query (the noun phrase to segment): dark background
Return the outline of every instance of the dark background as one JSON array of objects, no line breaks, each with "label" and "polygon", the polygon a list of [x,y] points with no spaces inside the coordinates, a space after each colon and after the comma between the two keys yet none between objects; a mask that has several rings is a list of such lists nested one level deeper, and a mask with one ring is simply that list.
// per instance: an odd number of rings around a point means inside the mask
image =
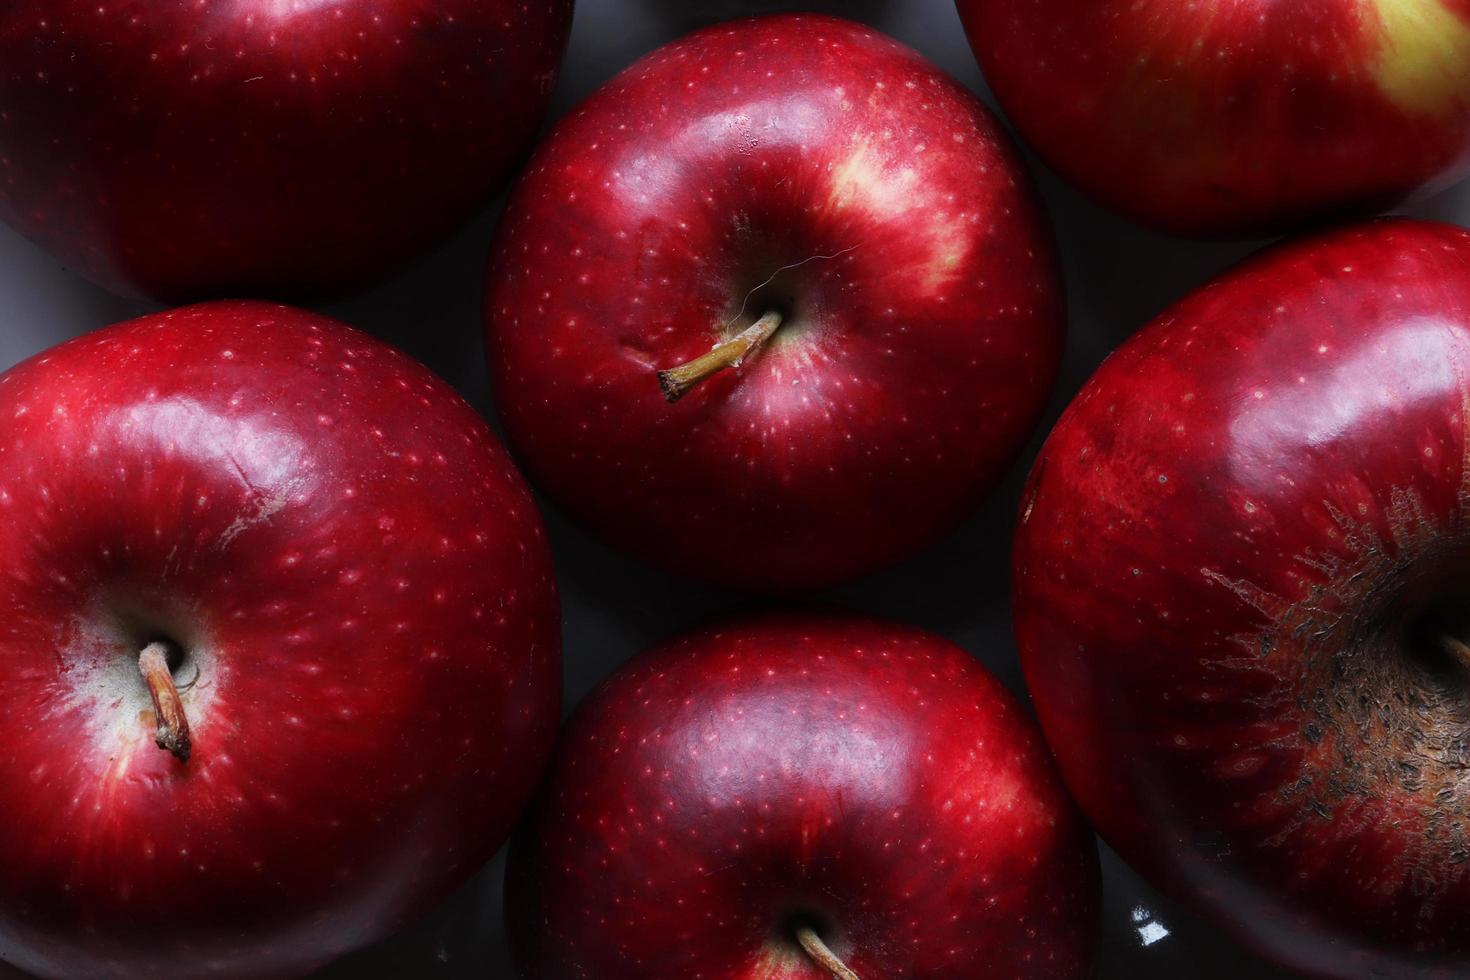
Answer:
[{"label": "dark background", "polygon": [[[1107,353],[1165,306],[1255,249],[1261,243],[1195,244],[1145,232],[1092,206],[1033,160],[1065,255],[1070,311],[1068,351],[1048,418],[1004,485],[969,523],[936,549],[898,567],[817,599],[920,624],[952,638],[980,659],[1016,692],[1024,691],[1008,619],[1008,549],[1020,484],[1051,422]],[[568,57],[551,113],[558,117],[640,55],[697,26],[756,12],[815,8],[865,21],[917,48],[991,102],[950,0],[858,0],[798,3],[740,0],[580,0]],[[750,599],[676,580],[610,552],[544,503],[564,601],[566,703],[569,711],[599,680],[638,651],[708,617],[752,606]],[[498,206],[414,267],[374,291],[321,308],[405,348],[452,382],[474,405],[491,415],[481,351],[480,298],[485,258]],[[1283,976],[1164,900],[1103,847],[1105,893],[1103,978],[1275,978]],[[447,904],[398,937],[336,964],[322,975],[333,980],[399,977],[511,977],[501,912],[503,853]],[[0,369],[77,334],[154,309],[147,304],[115,298],[68,272],[21,238],[0,225],[0,290],[5,312],[0,338]],[[1470,223],[1469,185],[1407,210],[1417,214]],[[18,976],[0,964],[0,976]]]}]

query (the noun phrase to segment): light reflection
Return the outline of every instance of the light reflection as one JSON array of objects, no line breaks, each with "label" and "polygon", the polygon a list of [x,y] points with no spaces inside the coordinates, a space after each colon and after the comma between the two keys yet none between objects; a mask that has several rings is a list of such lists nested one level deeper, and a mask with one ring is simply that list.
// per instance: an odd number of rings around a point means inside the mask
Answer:
[{"label": "light reflection", "polygon": [[1145,947],[1151,946],[1170,935],[1170,931],[1160,922],[1154,919],[1154,914],[1142,906],[1136,906],[1132,912],[1132,920],[1139,934],[1141,944]]},{"label": "light reflection", "polygon": [[270,19],[285,20],[298,16],[315,12],[322,9],[341,5],[344,0],[259,0],[259,12]]},{"label": "light reflection", "polygon": [[174,396],[153,401],[139,401],[113,413],[109,420],[119,444],[147,440],[161,456],[168,456],[167,448],[208,468],[219,467],[234,474],[253,493],[284,494],[294,490],[309,476],[310,460],[297,434],[263,416],[231,417],[185,396]]},{"label": "light reflection", "polygon": [[1299,372],[1288,372],[1240,393],[1240,402],[1230,424],[1232,478],[1244,488],[1264,494],[1278,487],[1281,468],[1300,458],[1302,451],[1325,449],[1359,431],[1365,421],[1384,414],[1386,410],[1405,411],[1420,400],[1439,400],[1459,385],[1455,366],[1464,356],[1464,341],[1454,327],[1436,316],[1408,318],[1391,329],[1359,343],[1345,359],[1307,365]]}]

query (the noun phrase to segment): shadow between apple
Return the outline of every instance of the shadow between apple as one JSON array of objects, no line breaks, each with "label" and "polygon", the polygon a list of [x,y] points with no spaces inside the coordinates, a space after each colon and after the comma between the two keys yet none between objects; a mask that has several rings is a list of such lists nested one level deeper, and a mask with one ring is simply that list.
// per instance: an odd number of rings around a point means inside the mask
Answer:
[{"label": "shadow between apple", "polygon": [[[663,25],[684,32],[718,22],[768,14],[793,12],[793,4],[779,0],[704,0],[697,2],[682,0],[636,0],[634,7],[646,9],[648,18],[656,20]],[[801,12],[822,13],[872,23],[898,0],[808,0],[800,6]]]}]

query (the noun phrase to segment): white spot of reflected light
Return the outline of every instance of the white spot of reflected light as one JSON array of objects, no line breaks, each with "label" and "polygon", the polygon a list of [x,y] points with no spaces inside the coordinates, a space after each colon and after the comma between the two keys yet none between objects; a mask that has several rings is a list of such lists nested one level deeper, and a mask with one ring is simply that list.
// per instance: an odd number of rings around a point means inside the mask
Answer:
[{"label": "white spot of reflected light", "polygon": [[1457,403],[1461,396],[1456,366],[1464,357],[1454,326],[1439,317],[1410,317],[1332,362],[1307,370],[1305,384],[1295,375],[1251,392],[1257,397],[1242,398],[1235,407],[1229,428],[1231,477],[1245,488],[1265,497],[1279,490],[1282,461],[1296,459],[1310,453],[1330,453],[1353,439],[1363,420],[1409,410],[1418,403],[1438,404],[1452,396]]},{"label": "white spot of reflected light", "polygon": [[1141,944],[1145,947],[1151,946],[1168,936],[1171,932],[1160,922],[1155,920],[1152,912],[1142,906],[1137,906],[1132,911],[1131,918],[1139,934]]}]

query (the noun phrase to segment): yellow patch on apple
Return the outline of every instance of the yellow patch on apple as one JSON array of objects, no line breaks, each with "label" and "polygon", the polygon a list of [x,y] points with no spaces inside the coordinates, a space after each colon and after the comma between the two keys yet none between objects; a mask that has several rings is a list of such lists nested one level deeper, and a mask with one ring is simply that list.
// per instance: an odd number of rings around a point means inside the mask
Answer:
[{"label": "yellow patch on apple", "polygon": [[862,206],[883,217],[904,216],[914,205],[916,195],[922,192],[917,174],[911,166],[891,166],[882,153],[867,140],[856,140],[851,154],[832,171],[830,201],[836,207]]},{"label": "yellow patch on apple", "polygon": [[1382,30],[1379,57],[1372,70],[1379,87],[1397,105],[1407,111],[1425,114],[1439,114],[1470,105],[1470,23],[1439,0],[1365,0],[1375,11]]},{"label": "yellow patch on apple", "polygon": [[963,221],[952,212],[953,204],[942,199],[919,180],[919,175],[911,165],[894,163],[869,141],[857,138],[850,156],[832,170],[829,201],[833,208],[859,208],[884,220],[913,222],[914,228],[929,239],[929,257],[917,271],[928,294],[936,294],[957,275],[970,250],[970,234]]}]

